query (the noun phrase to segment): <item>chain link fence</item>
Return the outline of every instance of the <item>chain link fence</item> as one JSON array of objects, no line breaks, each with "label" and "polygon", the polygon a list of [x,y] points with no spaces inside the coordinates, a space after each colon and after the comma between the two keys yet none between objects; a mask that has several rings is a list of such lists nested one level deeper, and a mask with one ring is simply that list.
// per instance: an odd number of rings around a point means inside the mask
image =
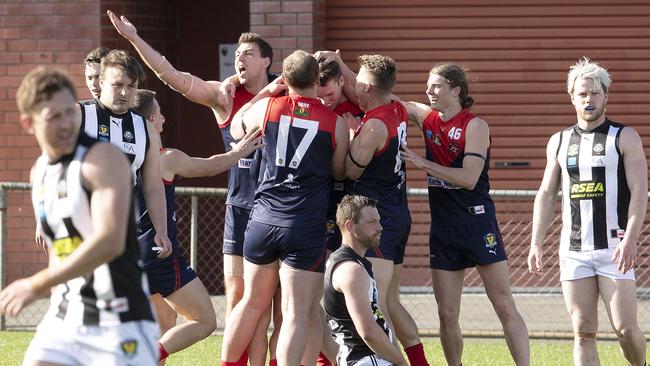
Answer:
[{"label": "chain link fence", "polygon": [[[501,231],[509,257],[510,278],[517,305],[528,326],[531,336],[557,338],[572,337],[571,322],[564,305],[559,278],[559,268],[557,251],[561,225],[559,199],[553,222],[547,233],[545,243],[545,276],[537,277],[528,274],[526,262],[532,227],[532,210],[535,191],[495,190],[491,194],[496,204]],[[220,325],[224,325],[225,304],[221,253],[226,189],[178,187],[176,201],[178,237],[183,255],[190,261],[211,294]],[[0,272],[0,285],[4,286],[14,280],[32,274],[47,264],[47,258],[33,242],[34,224],[27,183],[3,183],[0,192],[0,249],[2,257]],[[432,293],[429,266],[428,232],[430,221],[426,189],[410,188],[409,195],[413,224],[403,271],[401,292],[402,301],[414,317],[422,335],[437,335],[439,325],[435,301]],[[475,269],[466,270],[464,292],[461,305],[461,327],[466,335],[502,337],[501,325],[484,291],[480,277]],[[642,330],[650,331],[650,241],[650,226],[645,222],[640,238],[636,271],[639,303],[638,312]],[[18,318],[0,318],[0,329],[32,329],[40,320],[48,302],[44,299],[31,306]],[[614,338],[604,308],[600,306],[599,337]]]}]

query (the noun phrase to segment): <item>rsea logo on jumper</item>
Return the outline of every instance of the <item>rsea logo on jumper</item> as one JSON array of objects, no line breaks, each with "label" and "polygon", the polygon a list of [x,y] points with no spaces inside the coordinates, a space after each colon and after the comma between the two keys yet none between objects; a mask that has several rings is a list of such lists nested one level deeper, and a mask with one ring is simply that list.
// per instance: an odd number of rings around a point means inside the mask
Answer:
[{"label": "rsea logo on jumper", "polygon": [[570,194],[570,199],[575,199],[596,198],[603,197],[605,193],[605,186],[603,182],[595,181],[585,182],[575,183],[571,185]]}]

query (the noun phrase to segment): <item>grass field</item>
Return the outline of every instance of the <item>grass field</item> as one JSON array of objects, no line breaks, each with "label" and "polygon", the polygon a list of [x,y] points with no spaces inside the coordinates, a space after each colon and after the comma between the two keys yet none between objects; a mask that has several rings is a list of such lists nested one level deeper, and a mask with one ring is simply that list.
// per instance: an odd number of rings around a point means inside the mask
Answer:
[{"label": "grass field", "polygon": [[[513,365],[505,341],[501,339],[466,339],[463,360],[463,364],[467,366],[480,365],[498,366],[503,365]],[[572,342],[567,340],[561,341],[531,340],[531,365],[553,366],[572,365]],[[170,357],[167,366],[186,366],[215,365],[219,359],[221,338],[217,336],[208,338],[188,349]],[[0,332],[0,349],[3,355],[0,359],[0,365],[12,366],[21,364],[23,355],[33,335],[32,332],[6,332]],[[606,341],[600,341],[598,347],[602,365],[624,365],[625,363],[620,353],[616,342]],[[427,338],[423,340],[428,359],[431,365],[444,365],[444,359],[438,338]]]}]

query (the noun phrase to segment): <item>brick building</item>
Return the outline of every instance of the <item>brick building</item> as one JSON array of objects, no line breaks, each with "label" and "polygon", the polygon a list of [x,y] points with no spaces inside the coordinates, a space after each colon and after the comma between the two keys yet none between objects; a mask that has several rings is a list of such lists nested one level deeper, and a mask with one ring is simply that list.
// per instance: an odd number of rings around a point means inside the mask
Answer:
[{"label": "brick building", "polygon": [[[262,34],[275,49],[274,71],[279,71],[282,58],[298,47],[310,51],[323,48],[340,49],[345,60],[352,65],[361,53],[382,53],[397,59],[399,73],[396,92],[402,99],[425,101],[424,92],[428,69],[436,62],[449,61],[461,63],[473,71],[473,95],[477,102],[474,111],[490,122],[492,134],[492,165],[491,176],[493,188],[536,189],[544,166],[544,147],[550,134],[573,121],[573,111],[565,91],[564,80],[568,66],[581,56],[590,56],[612,70],[614,83],[607,113],[613,118],[634,126],[646,140],[650,132],[650,42],[650,3],[646,0],[628,0],[623,5],[604,0],[545,0],[532,2],[515,0],[329,0],[212,1],[144,0],[83,0],[33,1],[5,0],[0,5],[0,181],[28,182],[29,169],[38,152],[34,139],[20,131],[14,99],[16,89],[23,75],[39,64],[60,67],[73,77],[81,98],[89,97],[83,79],[82,59],[87,51],[98,46],[132,49],[114,30],[105,14],[106,9],[125,15],[137,26],[142,37],[165,55],[176,67],[206,79],[218,80],[219,43],[235,43],[239,33],[250,30]],[[144,86],[157,90],[168,121],[163,137],[164,145],[178,147],[191,154],[205,156],[223,150],[213,116],[208,109],[188,102],[161,83],[150,72]],[[31,273],[45,264],[45,258],[33,244],[33,220],[28,195],[12,192],[10,196],[6,269],[7,281]],[[425,254],[428,216],[426,203],[419,201],[412,204],[415,224],[412,234],[412,253]],[[186,180],[189,185],[225,186],[225,178]],[[409,171],[409,187],[424,187],[424,176],[421,172]],[[411,128],[411,146],[422,147],[417,131]],[[426,258],[414,266],[426,268]]]}]

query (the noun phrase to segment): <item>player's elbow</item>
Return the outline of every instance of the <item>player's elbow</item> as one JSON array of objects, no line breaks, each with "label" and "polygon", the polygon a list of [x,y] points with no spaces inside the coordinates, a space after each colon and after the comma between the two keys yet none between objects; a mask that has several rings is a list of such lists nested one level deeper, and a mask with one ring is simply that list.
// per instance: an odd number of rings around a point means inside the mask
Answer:
[{"label": "player's elbow", "polygon": [[111,234],[104,236],[102,240],[100,240],[97,246],[96,250],[101,257],[103,262],[109,262],[116,258],[120,256],[124,253],[126,246],[126,233],[122,236],[116,234],[118,233],[111,233]]},{"label": "player's elbow", "polygon": [[367,345],[371,346],[380,342],[380,337],[386,337],[386,335],[382,333],[378,332],[370,327],[362,327],[357,329],[359,333],[359,334],[363,340]]},{"label": "player's elbow", "polygon": [[474,190],[476,186],[478,180],[475,178],[469,178],[471,179],[466,179],[460,182],[460,186],[465,189],[470,190]]}]

